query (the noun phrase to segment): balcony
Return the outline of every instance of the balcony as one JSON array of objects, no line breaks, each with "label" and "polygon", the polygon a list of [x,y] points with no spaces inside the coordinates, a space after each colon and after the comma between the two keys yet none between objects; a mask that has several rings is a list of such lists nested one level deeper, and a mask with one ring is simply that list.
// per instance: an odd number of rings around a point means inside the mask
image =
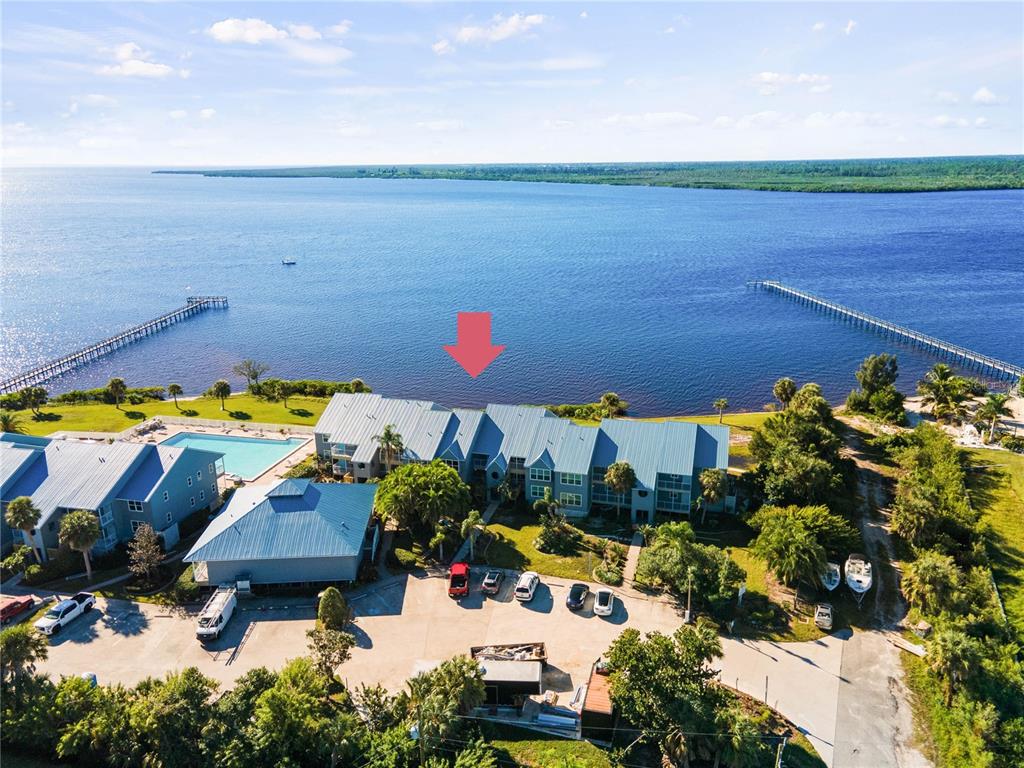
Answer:
[{"label": "balcony", "polygon": [[350,460],[352,457],[352,453],[349,449],[349,446],[343,445],[333,445],[331,448],[331,457],[336,458]]}]

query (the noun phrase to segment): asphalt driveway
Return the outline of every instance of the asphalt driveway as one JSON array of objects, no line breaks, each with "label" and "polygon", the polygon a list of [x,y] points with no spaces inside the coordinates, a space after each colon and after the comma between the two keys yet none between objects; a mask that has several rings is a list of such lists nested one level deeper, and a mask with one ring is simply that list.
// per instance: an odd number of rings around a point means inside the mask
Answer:
[{"label": "asphalt driveway", "polygon": [[[478,590],[482,572],[474,572],[472,594],[458,602],[448,597],[445,578],[421,574],[393,577],[350,594],[357,647],[338,675],[350,685],[379,684],[398,691],[409,677],[475,645],[545,641],[549,658],[545,689],[557,691],[564,704],[587,679],[592,665],[625,627],[670,633],[680,626],[682,616],[674,604],[619,590],[611,617],[594,616],[592,594],[582,612],[570,612],[564,605],[571,581],[544,577],[532,602],[523,605],[512,598],[515,575],[507,575],[499,595],[485,598]],[[314,614],[309,598],[242,600],[222,639],[204,646],[194,637],[195,613],[124,601],[99,599],[97,609],[78,620],[52,641],[49,658],[38,667],[54,677],[92,671],[102,683],[134,683],[191,665],[229,687],[234,679],[256,666],[278,668],[288,659],[306,652],[305,632],[313,626]],[[723,639],[724,658],[716,663],[724,683],[765,701],[798,724],[830,766],[836,730],[836,709],[845,636],[839,635],[808,643],[787,644]]]}]

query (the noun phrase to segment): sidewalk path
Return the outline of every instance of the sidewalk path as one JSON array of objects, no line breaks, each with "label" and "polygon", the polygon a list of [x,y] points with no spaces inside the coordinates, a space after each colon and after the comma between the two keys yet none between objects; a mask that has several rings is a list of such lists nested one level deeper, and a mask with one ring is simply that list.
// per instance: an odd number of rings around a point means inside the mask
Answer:
[{"label": "sidewalk path", "polygon": [[623,576],[624,583],[629,584],[633,583],[639,559],[640,553],[644,545],[644,537],[638,530],[634,534],[628,550]]},{"label": "sidewalk path", "polygon": [[[462,562],[466,561],[469,551],[469,539],[467,538],[462,544],[453,557],[449,562]],[[482,518],[485,525],[490,522],[497,510],[499,502],[496,500],[491,502],[482,514]]]}]

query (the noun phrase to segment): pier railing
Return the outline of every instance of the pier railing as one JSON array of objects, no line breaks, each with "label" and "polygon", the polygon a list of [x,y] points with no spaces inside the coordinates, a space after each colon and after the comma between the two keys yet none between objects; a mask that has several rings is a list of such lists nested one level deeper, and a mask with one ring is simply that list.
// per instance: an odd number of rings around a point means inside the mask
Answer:
[{"label": "pier railing", "polygon": [[29,370],[0,382],[0,394],[15,392],[25,387],[38,385],[140,339],[153,334],[180,321],[211,308],[226,308],[228,304],[227,296],[191,296],[186,298],[185,305],[140,324],[131,327],[115,335],[81,349],[46,362]]},{"label": "pier railing", "polygon": [[752,280],[745,284],[750,287],[771,291],[856,323],[903,342],[908,343],[956,362],[964,367],[973,368],[1001,379],[1024,379],[1024,366],[1016,365],[969,349],[888,321],[784,284],[774,280]]}]

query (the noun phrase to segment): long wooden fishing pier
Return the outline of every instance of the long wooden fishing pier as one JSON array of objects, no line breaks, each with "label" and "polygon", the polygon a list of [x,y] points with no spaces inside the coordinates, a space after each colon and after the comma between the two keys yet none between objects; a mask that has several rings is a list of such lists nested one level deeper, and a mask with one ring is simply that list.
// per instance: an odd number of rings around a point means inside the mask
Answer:
[{"label": "long wooden fishing pier", "polygon": [[995,358],[853,309],[773,280],[753,280],[746,283],[748,287],[763,289],[779,294],[902,342],[918,347],[945,358],[965,368],[971,368],[999,379],[1024,379],[1024,366],[1012,364]]},{"label": "long wooden fishing pier", "polygon": [[51,360],[13,377],[0,382],[0,395],[14,392],[26,387],[38,385],[145,337],[152,335],[169,326],[211,308],[226,308],[228,304],[227,296],[189,296],[184,305],[87,347]]}]

